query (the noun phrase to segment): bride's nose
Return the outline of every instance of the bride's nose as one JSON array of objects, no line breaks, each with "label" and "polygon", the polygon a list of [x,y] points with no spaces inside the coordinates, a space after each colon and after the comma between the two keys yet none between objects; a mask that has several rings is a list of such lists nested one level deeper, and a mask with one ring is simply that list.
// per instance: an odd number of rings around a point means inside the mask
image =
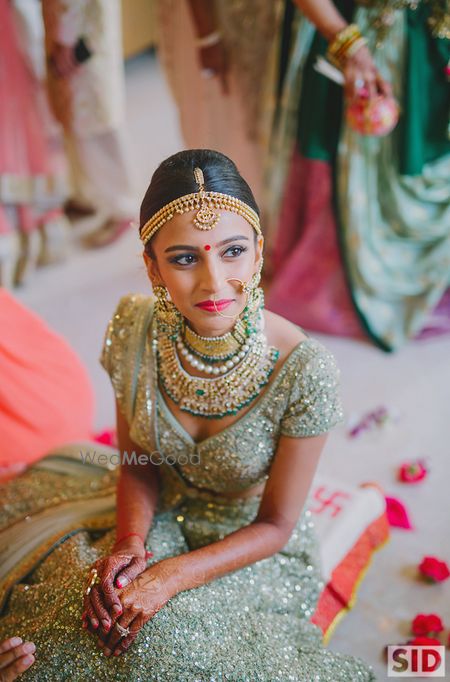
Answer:
[{"label": "bride's nose", "polygon": [[225,272],[218,260],[212,256],[212,257],[204,259],[204,265],[201,271],[201,289],[211,295],[217,294],[226,287],[227,284],[225,280]]}]

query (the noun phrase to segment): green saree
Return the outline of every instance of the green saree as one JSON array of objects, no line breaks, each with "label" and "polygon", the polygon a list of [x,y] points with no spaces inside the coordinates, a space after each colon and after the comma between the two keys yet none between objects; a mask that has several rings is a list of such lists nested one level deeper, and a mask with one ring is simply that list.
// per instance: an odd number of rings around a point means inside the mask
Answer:
[{"label": "green saree", "polygon": [[[304,18],[298,18],[291,55],[284,77],[273,147],[272,178],[273,182],[271,202],[275,213],[279,210],[288,157],[295,139],[301,158],[323,162],[332,167],[334,227],[323,227],[322,239],[326,242],[335,238],[329,230],[336,229],[339,248],[334,258],[334,269],[343,271],[354,308],[362,326],[376,344],[386,351],[398,349],[422,330],[450,285],[450,143],[448,132],[450,97],[445,68],[450,57],[449,41],[432,37],[427,22],[431,7],[422,2],[416,10],[399,10],[387,37],[377,49],[372,10],[348,0],[335,2],[347,19],[355,21],[368,39],[375,62],[383,77],[389,81],[401,106],[401,119],[394,132],[383,138],[361,136],[348,127],[343,114],[342,89],[314,70],[315,57],[325,54],[326,42]],[[302,260],[316,259],[320,271],[321,252],[302,247],[300,240],[308,242],[308,233],[319,229],[320,211],[306,223],[300,210],[288,209],[295,200],[286,194],[283,201],[284,210],[276,236],[270,235],[270,243],[291,242],[283,255],[276,258],[275,282],[267,303],[269,308],[308,328],[308,319],[301,316],[302,305],[307,311],[308,301],[302,289]],[[335,309],[345,305],[343,298],[335,297],[332,303]],[[450,330],[450,310],[443,328]],[[319,329],[327,331],[327,320]],[[289,299],[294,290],[297,301]],[[291,180],[288,188],[291,193],[294,186]]]}]

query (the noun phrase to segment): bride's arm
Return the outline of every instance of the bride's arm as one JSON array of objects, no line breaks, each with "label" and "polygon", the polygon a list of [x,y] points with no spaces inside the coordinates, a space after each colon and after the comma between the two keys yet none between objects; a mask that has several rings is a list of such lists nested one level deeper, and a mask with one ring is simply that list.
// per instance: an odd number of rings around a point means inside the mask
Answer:
[{"label": "bride's arm", "polygon": [[306,500],[327,434],[311,437],[293,438],[282,435],[271,469],[257,516],[253,522],[231,533],[222,539],[200,548],[165,559],[152,565],[119,594],[124,609],[118,625],[129,629],[129,635],[122,637],[114,628],[102,644],[105,656],[119,655],[130,647],[143,625],[151,618],[173,597],[183,591],[198,587],[215,579],[272,555],[284,547],[297,523]]},{"label": "bride's arm", "polygon": [[[138,445],[134,443],[130,437],[128,424],[116,399],[117,429],[119,451],[121,459],[120,472],[117,488],[116,541],[109,554],[95,562],[93,566],[97,571],[100,585],[93,585],[89,594],[85,594],[83,617],[88,628],[88,620],[93,629],[104,635],[111,628],[111,619],[115,619],[123,610],[115,588],[123,588],[144,572],[146,565],[146,553],[144,542],[152,523],[159,493],[159,477],[157,467],[148,460],[144,466],[129,460],[134,452],[138,458],[142,453]],[[125,462],[125,453],[129,454]]]},{"label": "bride's arm", "polygon": [[[257,516],[252,523],[233,532],[221,540],[187,553],[163,560],[159,565],[158,576],[164,576],[163,580],[166,594],[173,595],[198,586],[272,555],[284,547],[297,523],[306,500],[327,436],[323,434],[314,437],[294,438],[282,435],[271,468]],[[144,583],[146,573],[151,576],[152,566],[141,576]]]},{"label": "bride's arm", "polygon": [[[152,524],[159,493],[159,474],[157,466],[148,461],[145,465],[129,462],[130,457],[134,451],[137,456],[144,454],[139,446],[132,441],[129,434],[129,427],[116,400],[117,428],[118,444],[121,457],[120,474],[117,489],[117,514],[116,543],[113,548],[126,552],[135,549],[144,550],[143,543],[138,536],[145,539]],[[125,452],[129,454],[128,461],[123,461]],[[131,533],[138,534],[120,540]],[[122,580],[122,586],[127,583]]]}]

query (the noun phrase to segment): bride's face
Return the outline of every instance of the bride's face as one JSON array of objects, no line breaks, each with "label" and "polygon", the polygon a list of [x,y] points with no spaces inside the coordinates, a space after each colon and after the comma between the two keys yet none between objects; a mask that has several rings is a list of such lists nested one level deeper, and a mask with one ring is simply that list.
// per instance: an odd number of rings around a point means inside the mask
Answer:
[{"label": "bride's face", "polygon": [[258,269],[262,255],[263,237],[258,235],[255,245],[255,231],[244,218],[232,212],[222,211],[220,219],[216,226],[210,230],[199,230],[193,224],[193,213],[177,215],[158,230],[151,243],[155,258],[150,258],[144,251],[144,259],[152,284],[162,284],[167,287],[171,300],[197,333],[204,336],[221,335],[232,328],[247,302],[239,281],[248,282]]}]

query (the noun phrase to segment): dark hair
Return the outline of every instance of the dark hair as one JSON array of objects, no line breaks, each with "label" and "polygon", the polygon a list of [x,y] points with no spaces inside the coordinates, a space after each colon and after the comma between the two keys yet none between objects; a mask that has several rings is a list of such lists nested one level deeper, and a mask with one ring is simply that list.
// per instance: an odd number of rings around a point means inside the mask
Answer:
[{"label": "dark hair", "polygon": [[[179,152],[171,156],[162,162],[153,174],[150,184],[143,199],[140,210],[140,230],[151,217],[164,206],[174,200],[184,195],[198,191],[198,186],[194,178],[194,168],[199,167],[203,172],[205,183],[205,190],[223,193],[237,198],[248,204],[259,216],[259,209],[249,185],[240,174],[234,162],[222,153],[207,149],[192,149]],[[150,257],[154,258],[150,238],[145,247],[145,251]],[[255,243],[257,235],[255,230]]]}]

